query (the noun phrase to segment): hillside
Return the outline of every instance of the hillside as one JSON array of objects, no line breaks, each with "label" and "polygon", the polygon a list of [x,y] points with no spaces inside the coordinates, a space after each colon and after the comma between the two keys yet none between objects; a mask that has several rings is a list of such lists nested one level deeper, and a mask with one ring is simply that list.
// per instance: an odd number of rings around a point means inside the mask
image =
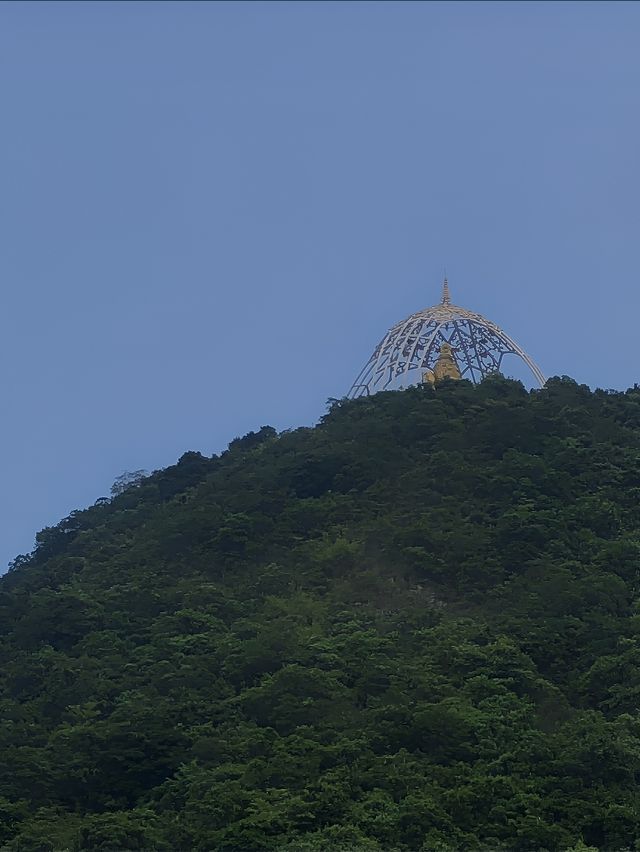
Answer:
[{"label": "hillside", "polygon": [[318,426],[278,434],[268,427],[233,442],[219,458],[187,452],[177,464],[39,534],[33,555],[18,558],[0,584],[0,851],[109,850],[281,852],[455,852],[635,848],[640,822],[640,642],[640,391],[594,392],[568,379],[553,379],[544,390],[527,393],[520,384],[495,377],[479,386],[453,382],[334,404]]}]

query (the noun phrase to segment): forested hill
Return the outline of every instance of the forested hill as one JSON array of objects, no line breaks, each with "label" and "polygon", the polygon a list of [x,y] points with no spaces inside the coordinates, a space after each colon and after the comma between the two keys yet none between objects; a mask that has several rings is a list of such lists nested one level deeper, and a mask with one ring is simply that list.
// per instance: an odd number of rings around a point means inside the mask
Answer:
[{"label": "forested hill", "polygon": [[334,404],[318,426],[278,434],[269,427],[234,441],[219,458],[188,452],[173,466],[39,534],[33,555],[19,558],[0,584],[0,851],[151,850],[161,852],[357,852],[637,849],[640,820],[640,657],[638,612],[640,552],[640,390],[594,393],[568,379],[553,379],[544,390],[529,393],[519,384],[496,377],[477,387],[459,381]]}]

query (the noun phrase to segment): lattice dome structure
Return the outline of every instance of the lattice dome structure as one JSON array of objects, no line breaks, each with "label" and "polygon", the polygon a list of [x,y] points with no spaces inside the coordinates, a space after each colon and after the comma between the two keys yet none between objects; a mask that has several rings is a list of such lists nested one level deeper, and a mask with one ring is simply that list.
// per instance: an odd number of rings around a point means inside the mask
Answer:
[{"label": "lattice dome structure", "polygon": [[443,351],[449,359],[452,353],[461,378],[477,383],[491,373],[499,372],[505,355],[515,355],[527,366],[540,388],[545,384],[545,377],[529,356],[497,325],[478,314],[451,303],[448,281],[445,277],[441,303],[415,313],[392,327],[378,345],[351,387],[347,397],[354,398],[384,390],[398,389],[413,384],[434,380],[434,366],[437,376]]}]

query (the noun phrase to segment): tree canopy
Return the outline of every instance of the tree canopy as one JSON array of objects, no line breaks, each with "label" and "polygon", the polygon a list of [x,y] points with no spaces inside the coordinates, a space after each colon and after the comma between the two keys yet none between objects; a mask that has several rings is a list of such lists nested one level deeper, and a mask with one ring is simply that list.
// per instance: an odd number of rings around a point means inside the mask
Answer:
[{"label": "tree canopy", "polygon": [[349,401],[334,401],[319,425],[278,434],[270,426],[233,441],[220,457],[188,452],[171,468],[117,482],[113,495],[37,534],[34,553],[18,557],[0,584],[0,851],[7,852],[150,850],[154,852],[431,852],[516,852],[638,849],[640,764],[640,390],[593,392],[567,378],[553,379],[543,390],[528,392],[518,383],[495,376],[478,386],[451,381]]}]

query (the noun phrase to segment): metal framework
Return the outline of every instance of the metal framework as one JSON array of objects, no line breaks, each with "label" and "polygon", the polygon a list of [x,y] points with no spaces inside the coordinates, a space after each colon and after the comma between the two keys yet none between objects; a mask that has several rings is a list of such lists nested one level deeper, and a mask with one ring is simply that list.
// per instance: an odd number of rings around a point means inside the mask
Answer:
[{"label": "metal framework", "polygon": [[433,369],[443,343],[451,344],[462,378],[477,383],[489,374],[499,371],[505,354],[517,355],[527,365],[540,387],[545,385],[545,377],[528,355],[500,328],[480,315],[451,303],[448,282],[445,277],[441,303],[416,313],[393,326],[378,345],[354,382],[347,396],[353,398],[421,382],[423,373]]}]

